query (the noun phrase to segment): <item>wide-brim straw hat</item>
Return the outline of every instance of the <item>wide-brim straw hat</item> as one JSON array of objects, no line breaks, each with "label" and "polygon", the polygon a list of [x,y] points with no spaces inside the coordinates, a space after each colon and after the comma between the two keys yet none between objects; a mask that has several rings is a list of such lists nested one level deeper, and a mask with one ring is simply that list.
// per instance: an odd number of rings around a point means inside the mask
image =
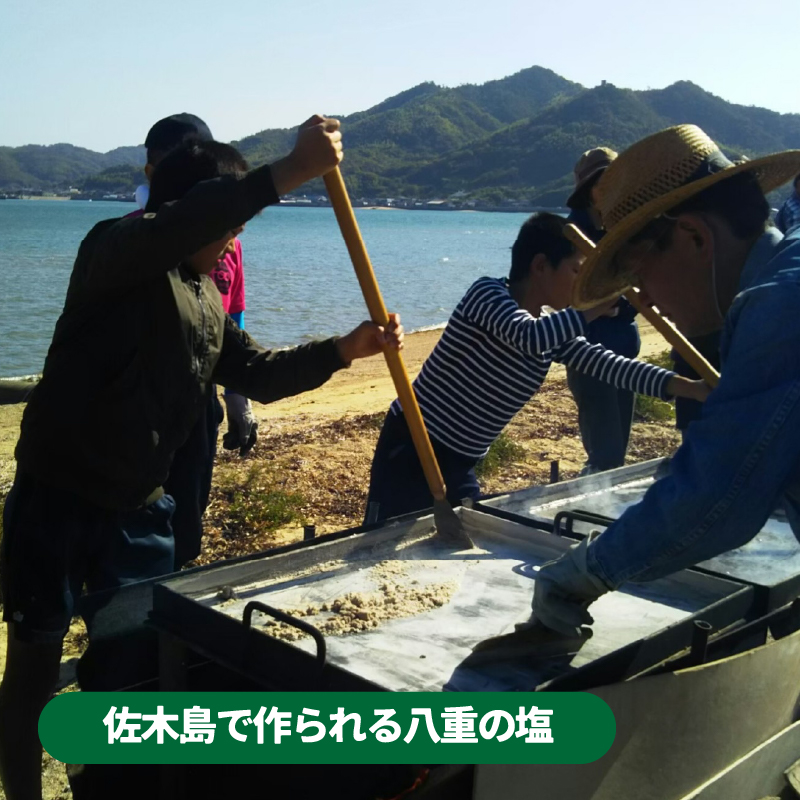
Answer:
[{"label": "wide-brim straw hat", "polygon": [[753,172],[765,194],[791,180],[800,170],[800,150],[792,150],[738,163],[731,162],[701,129],[693,125],[680,125],[662,131],[639,141],[626,150],[608,166],[596,185],[597,205],[606,233],[593,253],[586,258],[573,288],[573,306],[585,309],[610,300],[630,288],[633,276],[627,273],[617,274],[611,268],[613,259],[619,249],[653,220],[713,185],[743,172]]}]

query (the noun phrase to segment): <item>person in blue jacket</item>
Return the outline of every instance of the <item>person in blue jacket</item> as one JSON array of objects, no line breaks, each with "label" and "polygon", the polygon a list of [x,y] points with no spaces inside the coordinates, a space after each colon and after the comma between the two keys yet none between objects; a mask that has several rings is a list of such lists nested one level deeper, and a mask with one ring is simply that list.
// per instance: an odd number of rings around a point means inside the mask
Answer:
[{"label": "person in blue jacket", "polygon": [[800,326],[796,325],[800,296],[800,227],[785,236],[769,223],[770,207],[765,196],[800,172],[800,150],[789,151],[733,164],[703,131],[692,125],[680,125],[647,137],[628,148],[610,165],[596,187],[597,201],[607,233],[578,273],[572,300],[576,308],[592,308],[634,286],[690,339],[721,330],[721,377],[671,462],[669,474],[654,482],[642,499],[600,534],[591,535],[537,572],[530,620],[522,625],[540,623],[569,637],[579,635],[581,626],[593,622],[588,607],[600,596],[626,583],[652,581],[740,547],[755,537],[778,507],[784,511],[795,534],[800,538]]}]

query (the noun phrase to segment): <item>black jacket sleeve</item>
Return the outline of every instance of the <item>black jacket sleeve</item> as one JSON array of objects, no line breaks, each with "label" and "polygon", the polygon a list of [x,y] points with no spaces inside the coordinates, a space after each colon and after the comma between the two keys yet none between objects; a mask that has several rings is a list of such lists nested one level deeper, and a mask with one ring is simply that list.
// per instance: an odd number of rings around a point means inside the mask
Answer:
[{"label": "black jacket sleeve", "polygon": [[213,381],[231,390],[261,403],[267,403],[317,388],[323,384],[337,371],[347,366],[340,358],[336,346],[336,338],[311,343],[287,350],[270,351],[261,347],[244,331],[227,316],[221,353],[214,372]]},{"label": "black jacket sleeve", "polygon": [[157,213],[119,219],[112,224],[101,223],[89,235],[82,245],[69,293],[96,298],[98,294],[128,291],[168,271],[207,245],[219,239],[249,220],[264,207],[280,202],[268,166],[253,170],[241,177],[227,176],[199,183],[178,201],[164,204]]}]

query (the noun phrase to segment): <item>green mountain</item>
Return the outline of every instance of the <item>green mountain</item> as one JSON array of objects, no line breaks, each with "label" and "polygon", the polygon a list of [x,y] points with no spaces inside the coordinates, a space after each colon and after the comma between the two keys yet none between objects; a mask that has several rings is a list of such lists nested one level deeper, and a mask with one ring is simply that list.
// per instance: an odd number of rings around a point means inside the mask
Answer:
[{"label": "green mountain", "polygon": [[[586,90],[536,66],[511,77],[477,86],[448,89],[424,83],[365,112],[342,118],[347,147],[343,169],[353,196],[387,194],[432,197],[464,192],[478,200],[494,203],[510,198],[545,205],[562,205],[571,189],[573,165],[584,151],[601,144],[620,151],[639,139],[671,125],[694,122],[708,132],[731,157],[752,156],[780,150],[800,148],[800,115],[732,104],[685,80],[660,90],[636,91],[605,84]],[[275,131],[266,131],[238,143],[253,164],[263,163],[260,142],[275,143]],[[271,147],[269,158],[286,151],[291,143],[291,131],[281,131],[281,148]],[[321,182],[314,183],[313,191],[322,191]]]},{"label": "green mountain", "polygon": [[[800,116],[729,103],[686,80],[658,90],[636,91],[605,84],[588,90],[542,67],[532,67],[514,75],[480,85],[467,85],[451,88],[424,82],[362,112],[341,116],[347,149],[342,169],[353,197],[405,196],[422,198],[447,197],[460,192],[479,202],[498,203],[509,199],[545,205],[562,205],[571,187],[573,165],[584,150],[603,144],[620,151],[642,137],[673,124],[693,122],[708,132],[732,158],[800,147]],[[0,148],[0,188],[49,188],[76,185],[89,191],[131,191],[138,182],[145,154],[142,147],[119,148],[103,155],[67,144],[45,147]],[[296,131],[288,129],[268,129],[234,142],[253,166],[273,160],[290,151]],[[304,191],[323,193],[322,181],[314,181]]]},{"label": "green mountain", "polygon": [[689,119],[702,128],[715,140],[725,142],[727,146],[744,153],[765,153],[800,148],[800,114],[783,114],[760,108],[729,103],[688,81],[681,81],[661,90],[641,92],[643,99],[657,113],[675,124]]},{"label": "green mountain", "polygon": [[409,181],[441,194],[462,190],[470,192],[501,189],[509,196],[525,195],[532,201],[546,204],[563,202],[572,184],[572,169],[580,154],[591,147],[602,145],[621,151],[639,139],[671,125],[693,123],[700,125],[731,157],[748,156],[785,149],[800,148],[800,115],[782,115],[763,109],[732,105],[686,81],[657,91],[638,92],[606,84],[583,92],[565,101],[553,103],[527,120],[513,124],[477,143],[452,152],[408,175]]},{"label": "green mountain", "polygon": [[77,187],[83,192],[100,192],[104,194],[123,193],[133,193],[138,185],[145,181],[141,161],[137,165],[121,164],[109,167],[99,173],[83,179],[77,183]]},{"label": "green mountain", "polygon": [[56,144],[50,146],[30,145],[14,148],[0,147],[0,188],[12,189],[29,188],[40,189],[63,188],[78,184],[85,178],[107,168],[122,165],[138,165],[140,169],[146,159],[144,147],[120,147],[104,154],[67,144]]},{"label": "green mountain", "polygon": [[574,164],[582,152],[600,144],[620,149],[649,133],[666,126],[664,120],[649,109],[633,91],[604,86],[582,92],[574,98],[551,104],[529,119],[515,123],[476,143],[448,154],[408,176],[413,183],[429,187],[441,193],[451,193],[459,188],[467,191],[501,186],[514,189],[529,188],[536,191],[553,183],[570,183]]},{"label": "green mountain", "polygon": [[[540,67],[532,67],[507,78],[478,86],[466,85],[455,88],[441,87],[433,83],[424,83],[396,95],[365,111],[340,117],[346,138],[346,159],[342,167],[353,195],[389,193],[397,192],[409,172],[459,148],[484,139],[508,124],[529,116],[558,98],[578,95],[582,87]],[[287,152],[294,139],[294,130],[267,130],[234,143],[254,166],[267,162]],[[322,192],[322,182],[316,182],[311,189]]]}]

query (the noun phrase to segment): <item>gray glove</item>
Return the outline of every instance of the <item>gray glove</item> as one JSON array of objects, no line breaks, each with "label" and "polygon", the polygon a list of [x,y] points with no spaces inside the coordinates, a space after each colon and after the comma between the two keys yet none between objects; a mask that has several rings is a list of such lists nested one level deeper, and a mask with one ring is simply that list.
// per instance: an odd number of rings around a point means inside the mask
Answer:
[{"label": "gray glove", "polygon": [[257,440],[257,432],[258,424],[253,414],[251,405],[249,400],[240,394],[225,394],[224,399],[226,407],[228,422],[228,429],[223,438],[223,447],[227,450],[239,449],[239,454],[242,458],[251,450]]},{"label": "gray glove", "polygon": [[593,619],[587,609],[591,603],[610,589],[601,579],[589,572],[586,561],[588,544],[600,533],[593,531],[591,535],[574,546],[557,560],[549,562],[541,567],[536,577],[531,617],[528,621],[517,626],[517,630],[525,630],[537,621],[549,628],[571,637],[579,636],[583,625],[593,624]]}]

